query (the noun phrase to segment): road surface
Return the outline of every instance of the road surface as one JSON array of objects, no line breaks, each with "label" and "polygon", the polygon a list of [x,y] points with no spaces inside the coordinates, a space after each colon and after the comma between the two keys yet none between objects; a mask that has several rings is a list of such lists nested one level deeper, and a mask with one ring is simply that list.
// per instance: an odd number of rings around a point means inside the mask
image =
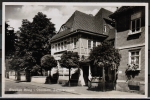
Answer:
[{"label": "road surface", "polygon": [[41,85],[39,85],[35,83],[33,84],[34,83],[24,82],[19,82],[11,80],[5,80],[6,84],[5,85],[5,94],[74,94],[69,92],[71,91],[67,90],[69,91],[65,91],[62,89],[50,88],[43,86],[47,84]]}]

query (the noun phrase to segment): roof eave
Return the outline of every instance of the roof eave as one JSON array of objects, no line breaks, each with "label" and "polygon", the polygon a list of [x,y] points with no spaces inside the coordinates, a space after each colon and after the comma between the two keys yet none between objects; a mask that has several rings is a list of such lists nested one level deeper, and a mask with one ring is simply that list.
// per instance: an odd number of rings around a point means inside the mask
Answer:
[{"label": "roof eave", "polygon": [[92,32],[84,30],[79,29],[79,33],[80,32],[88,34],[97,36],[106,38],[107,37],[109,36],[107,35],[94,32]]},{"label": "roof eave", "polygon": [[74,31],[69,33],[69,34],[63,36],[52,40],[49,42],[54,42],[64,38],[72,35],[79,32],[88,34],[97,36],[101,37],[106,38],[109,36],[107,35],[97,33],[84,30],[80,29],[78,29]]}]

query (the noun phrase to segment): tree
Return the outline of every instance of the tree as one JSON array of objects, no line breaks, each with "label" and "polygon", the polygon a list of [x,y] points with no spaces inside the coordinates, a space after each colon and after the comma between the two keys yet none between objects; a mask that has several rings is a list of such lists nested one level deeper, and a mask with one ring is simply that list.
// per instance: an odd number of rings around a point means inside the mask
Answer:
[{"label": "tree", "polygon": [[[52,69],[52,67],[56,67],[57,66],[57,61],[54,58],[54,57],[49,54],[43,56],[41,59],[41,65],[43,67],[43,69],[45,69],[45,70],[50,72],[48,76],[48,81],[50,81],[51,78],[51,69]],[[50,71],[49,70],[50,70]]]},{"label": "tree", "polygon": [[60,64],[62,67],[65,67],[69,69],[69,87],[70,85],[70,69],[73,68],[78,68],[79,66],[79,56],[77,52],[67,51],[63,53],[61,57]]},{"label": "tree", "polygon": [[104,76],[108,73],[108,70],[114,70],[114,82],[115,82],[117,78],[116,77],[117,73],[116,75],[116,71],[117,71],[120,64],[121,56],[119,53],[120,52],[116,49],[114,47],[111,43],[112,42],[106,41],[105,41],[100,44],[102,45],[97,45],[99,46],[93,48],[90,53],[89,59],[92,67],[91,66],[92,76],[100,76],[102,75],[104,81],[107,81],[109,77]]},{"label": "tree", "polygon": [[120,66],[121,55],[119,53],[118,49],[115,49],[111,43],[112,42],[104,41],[106,42],[102,42],[101,45],[96,46],[98,47],[95,47],[91,50],[89,58],[90,60],[93,64],[93,65],[97,65],[97,67],[111,67],[109,68],[114,69],[114,65],[113,67],[114,63],[118,69],[119,64]]},{"label": "tree", "polygon": [[15,51],[14,42],[15,38],[14,29],[8,30],[9,26],[5,21],[5,53],[6,57],[11,58]]},{"label": "tree", "polygon": [[41,65],[43,68],[43,69],[47,70],[47,71],[52,69],[52,67],[56,67],[57,66],[57,62],[54,58],[54,57],[49,54],[45,55],[41,58]]},{"label": "tree", "polygon": [[[50,40],[56,33],[55,34],[55,29],[54,25],[50,20],[52,19],[47,18],[46,15],[41,12],[40,12],[33,18],[33,22],[31,22],[26,19],[25,18],[22,22],[22,26],[20,28],[20,32],[18,36],[18,40],[15,45],[16,47],[16,55],[20,57],[27,57],[26,54],[30,53],[30,57],[31,55],[35,60],[36,63],[34,63],[35,65],[32,66],[28,65],[31,67],[35,66],[37,64],[40,65],[40,61],[41,57],[45,55],[46,54],[50,53],[51,50],[50,45]],[[41,75],[42,73],[42,68],[41,70]]]},{"label": "tree", "polygon": [[15,74],[17,71],[17,80],[20,80],[20,71],[24,70],[24,69],[21,64],[22,64],[22,59],[21,59],[18,57],[13,57],[9,62],[10,65],[9,68],[10,69],[15,71]]}]

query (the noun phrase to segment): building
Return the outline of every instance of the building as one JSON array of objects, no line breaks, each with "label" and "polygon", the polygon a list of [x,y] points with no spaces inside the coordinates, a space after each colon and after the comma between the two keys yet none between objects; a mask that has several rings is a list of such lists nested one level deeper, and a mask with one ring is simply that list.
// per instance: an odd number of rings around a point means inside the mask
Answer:
[{"label": "building", "polygon": [[90,50],[94,47],[98,45],[103,41],[106,39],[109,40],[113,40],[114,42],[114,32],[113,23],[112,21],[108,16],[113,13],[103,8],[101,9],[100,9],[98,13],[94,16],[90,14],[89,15],[81,12],[79,11],[75,11],[72,16],[68,19],[66,23],[62,25],[59,31],[51,40],[51,55],[53,55],[58,61],[60,58],[60,57],[64,51],[69,51],[78,52],[80,59],[83,55],[87,58],[89,55]]},{"label": "building", "polygon": [[[85,59],[89,57],[89,54],[92,48],[97,46],[97,45],[101,44],[102,41],[107,40],[112,41],[113,44],[115,40],[115,34],[114,24],[112,20],[108,16],[113,13],[103,8],[101,8],[95,16],[94,16],[90,14],[89,15],[81,12],[79,11],[75,11],[72,15],[67,21],[66,23],[62,25],[59,31],[51,40],[51,55],[53,55],[55,59],[59,61],[61,58],[61,54],[62,56],[63,52],[68,51],[78,52],[80,59],[81,59],[83,55]],[[84,81],[87,86],[89,74],[89,66],[87,67],[86,65],[86,68],[82,68],[83,72]],[[62,66],[58,65],[59,69],[59,72],[65,73],[68,72],[67,69],[63,68],[61,71],[61,67]],[[61,76],[58,77],[61,78]],[[67,75],[69,74],[64,74]],[[61,73],[60,75],[62,75]]]},{"label": "building", "polygon": [[[118,75],[118,88],[119,86],[122,91],[128,91],[133,89],[129,86],[140,86],[137,89],[143,93],[144,92],[145,74],[145,6],[124,6],[120,8],[111,15],[110,16],[114,21],[115,19],[116,24],[115,43],[115,48],[119,49],[119,51],[122,57],[119,68]],[[128,67],[127,64],[129,65],[133,64],[137,65],[134,71],[130,71],[130,77],[127,77],[125,72]]]}]

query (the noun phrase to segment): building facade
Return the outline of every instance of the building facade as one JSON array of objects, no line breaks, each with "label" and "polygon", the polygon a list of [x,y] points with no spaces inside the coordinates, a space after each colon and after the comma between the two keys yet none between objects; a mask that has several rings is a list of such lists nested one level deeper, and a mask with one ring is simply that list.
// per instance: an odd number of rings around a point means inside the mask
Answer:
[{"label": "building facade", "polygon": [[[95,15],[96,16],[86,14],[79,11],[75,11],[73,15],[70,17],[66,23],[62,25],[59,31],[51,40],[51,56],[52,54],[55,58],[55,59],[59,60],[61,56],[64,51],[69,51],[78,52],[80,59],[83,55],[87,58],[89,55],[90,50],[94,47],[98,45],[107,38],[109,40],[114,39],[114,33],[109,33],[112,32],[113,28],[113,27],[111,19],[108,16],[113,13],[103,8]],[[110,34],[110,38],[109,36]]]},{"label": "building facade", "polygon": [[[129,84],[130,85],[133,85],[133,83],[137,84],[139,84],[134,86],[139,86],[139,91],[144,91],[145,73],[145,7],[139,6],[141,7],[131,6],[133,7],[128,6],[124,6],[120,8],[110,16],[114,21],[115,19],[116,24],[115,43],[115,48],[119,49],[119,51],[122,57],[121,60],[118,73],[118,84],[120,87],[120,89],[126,91],[131,90],[130,86],[128,89]],[[134,64],[135,64],[137,68],[132,71],[131,70],[129,74],[127,70],[130,64],[131,65]],[[127,78],[127,74],[131,76]],[[124,84],[125,86],[122,85]]]},{"label": "building facade", "polygon": [[[92,48],[97,46],[101,44],[102,41],[107,40],[113,41],[114,44],[114,39],[115,37],[113,24],[112,19],[111,20],[108,16],[113,13],[103,8],[101,8],[95,16],[86,14],[79,11],[75,11],[71,17],[70,17],[66,23],[62,25],[59,31],[51,40],[51,55],[53,55],[55,59],[59,61],[61,59],[61,55],[66,51],[69,51],[78,52],[81,61],[83,55],[85,59],[89,57],[89,54]],[[82,65],[83,76],[80,76],[84,78],[84,82],[87,86],[88,80],[88,79],[90,76],[90,70],[89,66],[86,66],[85,69]],[[59,79],[61,79],[61,76],[67,76],[69,73],[68,69],[64,68],[61,67],[59,63],[58,62],[58,66],[60,74]],[[82,73],[81,71],[80,73]]]}]

